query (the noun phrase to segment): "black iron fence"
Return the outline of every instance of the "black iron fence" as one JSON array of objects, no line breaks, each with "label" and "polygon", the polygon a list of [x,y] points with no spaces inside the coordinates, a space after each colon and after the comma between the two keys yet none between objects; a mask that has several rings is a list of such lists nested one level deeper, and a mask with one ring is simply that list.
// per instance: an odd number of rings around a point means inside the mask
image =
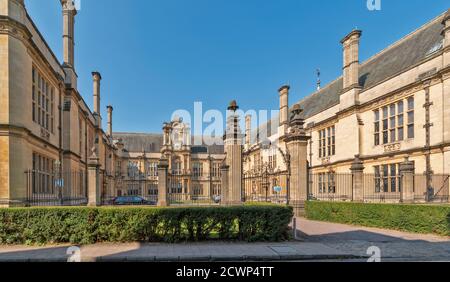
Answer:
[{"label": "black iron fence", "polygon": [[316,174],[309,174],[309,187],[308,192],[310,200],[331,201],[352,201],[353,185],[353,175],[349,173],[345,174],[327,173],[320,173]]},{"label": "black iron fence", "polygon": [[125,179],[118,177],[119,178],[107,180],[103,185],[101,195],[101,201],[102,205],[156,205],[158,201],[158,181],[156,177],[151,179],[142,177],[135,179]]},{"label": "black iron fence", "polygon": [[428,177],[427,175],[414,175],[414,197],[415,201],[422,202],[449,202],[450,184],[450,175],[439,174],[435,174]]},{"label": "black iron fence", "polygon": [[373,174],[363,174],[363,201],[367,202],[382,203],[399,203],[402,199],[402,178],[400,175],[390,176],[384,176]]},{"label": "black iron fence", "polygon": [[213,205],[220,204],[221,200],[220,182],[215,181],[211,178],[204,181],[199,181],[199,178],[192,178],[188,175],[173,173],[169,173],[167,179],[168,188],[167,189],[169,205]]},{"label": "black iron fence", "polygon": [[243,202],[263,202],[283,204],[287,204],[289,195],[289,176],[287,171],[283,171],[258,170],[244,173],[242,189],[243,189]]},{"label": "black iron fence", "polygon": [[[309,184],[308,191],[310,200],[331,201],[354,201],[353,181],[355,181],[353,174],[331,173],[309,174]],[[403,180],[403,175],[389,175],[363,174],[362,179],[362,201],[369,203],[398,203],[402,202],[404,193]],[[419,203],[425,202],[428,203],[438,203],[449,202],[450,186],[450,175],[437,174],[429,176],[417,174],[413,176],[414,184],[414,202]]]},{"label": "black iron fence", "polygon": [[79,206],[86,205],[88,200],[87,189],[87,182],[86,173],[83,171],[74,171],[58,173],[56,172],[49,172],[34,170],[28,170],[26,173],[26,198],[14,201],[16,205],[27,206]]}]

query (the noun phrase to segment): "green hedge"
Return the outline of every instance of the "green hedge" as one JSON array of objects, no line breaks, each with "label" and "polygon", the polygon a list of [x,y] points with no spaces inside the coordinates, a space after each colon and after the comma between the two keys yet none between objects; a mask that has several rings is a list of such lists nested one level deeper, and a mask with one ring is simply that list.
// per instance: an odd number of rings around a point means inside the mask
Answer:
[{"label": "green hedge", "polygon": [[87,244],[99,242],[173,242],[215,240],[270,241],[280,241],[288,238],[288,225],[293,215],[292,208],[284,206],[260,206],[246,205],[235,207],[203,207],[181,208],[147,208],[141,207],[119,208],[20,208],[0,209],[0,244],[37,244],[60,243]]},{"label": "green hedge", "polygon": [[306,218],[313,220],[324,221],[372,227],[376,227],[416,233],[432,233],[446,236],[450,236],[450,205],[414,205],[392,204],[341,203],[339,202],[320,202],[312,201],[306,203]]}]

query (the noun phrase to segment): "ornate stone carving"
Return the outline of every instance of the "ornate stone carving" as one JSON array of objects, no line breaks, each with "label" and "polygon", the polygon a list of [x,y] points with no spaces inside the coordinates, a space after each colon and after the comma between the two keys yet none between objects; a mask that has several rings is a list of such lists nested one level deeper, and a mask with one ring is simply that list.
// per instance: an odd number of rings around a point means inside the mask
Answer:
[{"label": "ornate stone carving", "polygon": [[384,146],[384,151],[385,153],[396,152],[401,150],[401,143],[396,143],[392,144],[389,144]]}]

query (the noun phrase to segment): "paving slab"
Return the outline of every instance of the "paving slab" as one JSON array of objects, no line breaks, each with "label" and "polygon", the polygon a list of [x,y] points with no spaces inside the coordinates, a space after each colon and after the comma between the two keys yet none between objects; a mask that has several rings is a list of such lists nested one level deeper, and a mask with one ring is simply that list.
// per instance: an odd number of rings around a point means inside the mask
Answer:
[{"label": "paving slab", "polygon": [[[121,244],[100,244],[81,246],[81,261],[150,261],[264,261],[297,260],[316,258],[355,258],[352,254],[330,248],[321,243],[307,243],[291,241],[292,242],[272,243],[229,243],[225,242],[203,243],[179,244],[147,244],[143,243]],[[0,246],[0,261],[67,261],[68,257],[67,252],[68,245],[63,246],[32,247],[14,246]]]}]

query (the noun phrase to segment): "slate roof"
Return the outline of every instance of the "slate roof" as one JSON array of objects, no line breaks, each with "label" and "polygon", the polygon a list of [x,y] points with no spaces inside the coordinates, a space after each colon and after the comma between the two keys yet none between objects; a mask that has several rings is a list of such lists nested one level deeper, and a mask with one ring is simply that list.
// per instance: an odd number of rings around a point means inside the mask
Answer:
[{"label": "slate roof", "polygon": [[[125,149],[129,152],[136,152],[141,153],[145,151],[147,153],[159,153],[162,147],[163,141],[163,134],[141,133],[118,133],[113,133],[114,139],[121,139],[124,145],[124,149]],[[205,151],[205,148],[207,148],[207,152],[211,154],[224,154],[224,148],[222,144],[212,145],[208,145],[204,144],[201,146],[192,146],[192,153],[200,153]]]},{"label": "slate roof", "polygon": [[[387,79],[396,75],[419,63],[436,52],[442,49],[443,38],[442,34],[443,26],[442,22],[444,13],[412,33],[408,35],[361,64],[360,67],[360,77],[359,81],[363,91],[380,83]],[[303,114],[306,119],[339,104],[341,92],[343,88],[343,79],[341,75],[340,77],[330,83],[318,91],[317,91],[297,102],[304,111]],[[268,128],[270,136],[277,133],[277,128],[272,128],[272,123],[279,118],[277,116],[266,124],[260,126],[260,130]]]}]

